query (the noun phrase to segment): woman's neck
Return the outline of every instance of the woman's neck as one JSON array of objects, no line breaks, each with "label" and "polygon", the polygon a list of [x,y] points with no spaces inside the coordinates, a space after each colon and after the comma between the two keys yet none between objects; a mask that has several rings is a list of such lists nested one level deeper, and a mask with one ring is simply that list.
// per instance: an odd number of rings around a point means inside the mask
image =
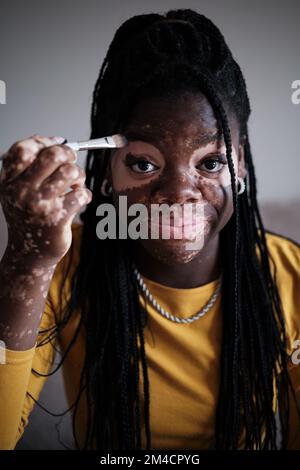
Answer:
[{"label": "woman's neck", "polygon": [[151,280],[170,287],[186,289],[191,288],[198,287],[213,281],[217,279],[221,273],[220,248],[219,235],[216,235],[203,249],[199,254],[189,262],[180,264],[169,265],[151,256],[139,242],[135,244],[133,256],[135,264],[140,273]]}]

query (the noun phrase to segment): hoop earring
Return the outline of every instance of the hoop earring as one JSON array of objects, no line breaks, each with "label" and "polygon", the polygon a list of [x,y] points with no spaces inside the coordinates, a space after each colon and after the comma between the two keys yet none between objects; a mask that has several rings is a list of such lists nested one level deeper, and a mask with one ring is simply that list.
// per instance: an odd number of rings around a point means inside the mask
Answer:
[{"label": "hoop earring", "polygon": [[238,181],[240,185],[240,187],[237,194],[239,195],[243,193],[245,191],[245,187],[246,187],[244,179],[242,177],[238,177]]},{"label": "hoop earring", "polygon": [[107,189],[107,192],[105,188],[108,182],[107,178],[106,180],[105,178],[102,183],[100,191],[101,191],[102,195],[107,196],[105,197],[109,197],[111,195],[112,191],[112,186],[109,186],[108,191]]}]

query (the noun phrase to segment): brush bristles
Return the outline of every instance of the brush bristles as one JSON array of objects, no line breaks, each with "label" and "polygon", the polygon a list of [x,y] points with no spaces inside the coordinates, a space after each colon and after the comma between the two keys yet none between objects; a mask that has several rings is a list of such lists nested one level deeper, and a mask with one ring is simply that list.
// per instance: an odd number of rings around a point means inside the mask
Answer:
[{"label": "brush bristles", "polygon": [[114,142],[116,147],[123,147],[127,145],[128,141],[126,137],[125,136],[118,134],[116,134],[112,136],[112,138]]}]

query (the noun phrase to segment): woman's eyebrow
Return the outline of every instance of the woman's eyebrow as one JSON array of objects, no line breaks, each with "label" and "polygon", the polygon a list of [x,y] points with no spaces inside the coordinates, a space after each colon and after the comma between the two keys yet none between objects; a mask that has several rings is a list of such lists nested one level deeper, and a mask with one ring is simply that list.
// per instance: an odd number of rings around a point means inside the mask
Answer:
[{"label": "woman's eyebrow", "polygon": [[211,143],[214,143],[218,141],[221,143],[219,144],[224,144],[224,139],[221,137],[219,132],[217,132],[213,134],[209,133],[202,134],[198,137],[192,138],[188,140],[188,142],[196,147],[200,148],[205,146]]},{"label": "woman's eyebrow", "polygon": [[155,144],[162,138],[162,136],[146,134],[141,133],[137,131],[131,131],[125,132],[127,131],[123,132],[123,133],[128,140],[131,141],[143,141]]}]

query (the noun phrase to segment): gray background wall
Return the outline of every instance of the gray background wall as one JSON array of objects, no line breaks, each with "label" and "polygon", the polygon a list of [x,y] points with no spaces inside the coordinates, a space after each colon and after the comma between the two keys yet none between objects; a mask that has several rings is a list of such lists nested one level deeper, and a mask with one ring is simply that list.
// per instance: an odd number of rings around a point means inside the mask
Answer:
[{"label": "gray background wall", "polygon": [[[300,241],[300,190],[298,178],[300,174],[299,139],[300,106],[291,102],[291,85],[294,80],[300,80],[299,44],[300,36],[299,28],[300,4],[298,0],[288,0],[284,2],[232,0],[175,1],[161,0],[124,2],[112,0],[108,2],[92,0],[74,2],[70,0],[46,2],[30,1],[2,0],[0,7],[0,79],[5,81],[7,89],[6,104],[0,104],[0,153],[4,152],[14,141],[35,133],[66,136],[70,140],[83,139],[89,136],[89,119],[93,88],[102,61],[116,29],[124,20],[136,14],[155,12],[162,13],[172,8],[192,8],[212,19],[223,33],[245,75],[252,108],[249,131],[258,180],[258,195],[267,227]],[[55,426],[59,420],[48,416],[35,407],[28,427],[17,448],[63,448],[58,441]],[[47,381],[40,401],[54,412],[63,411],[65,405],[63,387],[60,375],[56,375]],[[0,255],[2,256],[6,242],[6,227],[4,218],[0,210]],[[69,422],[67,417],[60,423],[63,440],[69,445]],[[84,163],[84,156],[80,155],[79,162]],[[59,395],[61,400],[53,399]]]}]

